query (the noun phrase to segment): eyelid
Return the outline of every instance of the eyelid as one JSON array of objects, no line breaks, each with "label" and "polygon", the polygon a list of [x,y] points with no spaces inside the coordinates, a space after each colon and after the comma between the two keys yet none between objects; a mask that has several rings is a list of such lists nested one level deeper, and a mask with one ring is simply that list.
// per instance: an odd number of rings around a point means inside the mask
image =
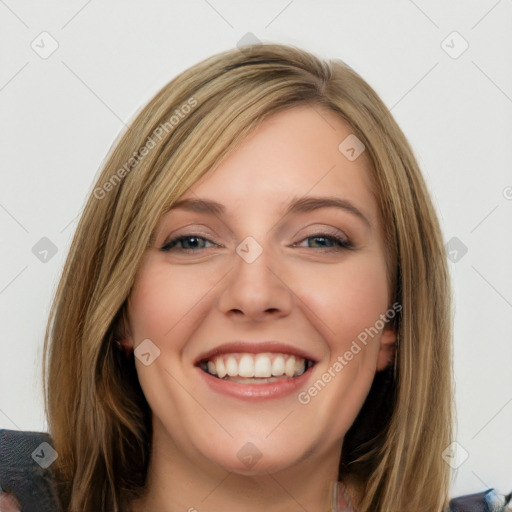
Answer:
[{"label": "eyelid", "polygon": [[[295,242],[292,246],[296,246],[300,243],[310,238],[330,238],[341,247],[337,250],[355,250],[356,246],[346,234],[342,231],[338,229],[334,228],[328,229],[330,228],[319,228],[318,229],[300,236],[299,242]],[[331,251],[336,250],[335,248],[325,248],[324,251]]]},{"label": "eyelid", "polygon": [[180,228],[172,230],[165,238],[161,245],[165,245],[174,239],[179,237],[186,236],[197,236],[203,237],[213,242],[212,238],[218,237],[218,235],[213,235],[201,230],[202,229],[193,227],[198,225],[196,224],[189,224]]},{"label": "eyelid", "polygon": [[[309,233],[309,231],[306,237],[313,236],[316,234],[322,235],[323,234],[329,234],[335,236],[341,237],[348,241],[349,241],[349,237],[347,236],[345,232],[338,228],[337,228],[325,226],[321,227],[313,228],[313,232]],[[306,229],[308,228],[303,228]]]},{"label": "eyelid", "polygon": [[[298,247],[300,243],[312,238],[321,238],[328,239],[338,247],[326,247],[317,249],[323,252],[337,252],[347,250],[354,250],[357,248],[345,234],[340,229],[319,228],[313,232],[305,233],[298,242],[293,243],[290,247]],[[174,235],[167,237],[160,249],[165,252],[169,252],[175,249],[177,244],[184,240],[191,238],[198,238],[217,247],[224,247],[223,245],[216,242],[203,233],[189,231],[184,233]],[[214,248],[215,247],[204,247],[197,250],[191,249],[178,249],[178,252],[192,253]]]}]

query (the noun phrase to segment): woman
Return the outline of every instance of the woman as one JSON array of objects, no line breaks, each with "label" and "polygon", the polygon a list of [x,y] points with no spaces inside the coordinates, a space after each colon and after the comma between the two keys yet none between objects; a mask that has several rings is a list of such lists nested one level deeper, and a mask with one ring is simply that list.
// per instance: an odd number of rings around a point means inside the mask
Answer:
[{"label": "woman", "polygon": [[452,441],[451,319],[449,283],[441,231],[426,186],[410,146],[382,101],[364,80],[341,61],[324,62],[304,50],[280,44],[264,44],[226,51],[192,66],[164,87],[141,111],[111,151],[78,226],[52,308],[45,341],[46,412],[57,458],[51,465],[63,511],[153,511],[354,510],[358,512],[439,511],[447,509],[451,467],[440,456]]}]

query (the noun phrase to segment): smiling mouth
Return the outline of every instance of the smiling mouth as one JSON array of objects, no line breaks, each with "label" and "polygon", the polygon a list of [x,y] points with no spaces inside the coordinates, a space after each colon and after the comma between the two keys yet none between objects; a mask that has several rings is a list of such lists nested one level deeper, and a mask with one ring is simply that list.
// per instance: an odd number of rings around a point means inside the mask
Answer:
[{"label": "smiling mouth", "polygon": [[315,363],[310,360],[294,355],[282,353],[231,353],[216,356],[210,359],[199,361],[198,366],[206,373],[221,380],[230,381],[244,384],[267,383],[299,377],[313,367]]}]

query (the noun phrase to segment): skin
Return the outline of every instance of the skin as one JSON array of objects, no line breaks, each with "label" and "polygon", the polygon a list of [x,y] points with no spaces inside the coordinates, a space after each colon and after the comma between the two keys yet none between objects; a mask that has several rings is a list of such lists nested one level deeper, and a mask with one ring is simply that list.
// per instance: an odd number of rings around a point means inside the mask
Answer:
[{"label": "skin", "polygon": [[[387,325],[307,404],[300,403],[295,392],[286,397],[249,402],[219,394],[205,385],[193,363],[199,354],[229,340],[279,340],[307,350],[318,360],[304,391],[331,367],[364,329],[372,326],[391,305],[387,281],[383,232],[376,201],[372,194],[366,153],[351,162],[337,148],[351,132],[351,128],[332,112],[319,107],[301,106],[271,116],[255,129],[231,155],[187,191],[183,198],[216,200],[227,208],[223,216],[175,209],[165,214],[156,227],[155,242],[142,261],[129,302],[129,326],[124,345],[134,350],[147,337],[160,349],[160,355],[148,367],[135,357],[139,381],[152,410],[154,437],[146,497],[131,504],[134,511],[282,512],[293,510],[326,511],[329,494],[328,483],[336,480],[343,439],[366,398],[376,371],[382,370],[392,361],[396,333]],[[370,225],[346,210],[327,208],[283,216],[284,207],[293,198],[313,195],[343,197],[363,212]],[[264,252],[249,264],[234,250],[248,235],[257,240]],[[250,441],[262,456],[250,469],[237,456],[237,452]],[[160,248],[173,237],[192,233],[205,239],[188,239],[167,253]],[[340,248],[317,233],[339,236],[352,242],[353,250]]]},{"label": "skin", "polygon": [[0,492],[0,512],[22,512],[18,502],[15,497],[7,493]]}]

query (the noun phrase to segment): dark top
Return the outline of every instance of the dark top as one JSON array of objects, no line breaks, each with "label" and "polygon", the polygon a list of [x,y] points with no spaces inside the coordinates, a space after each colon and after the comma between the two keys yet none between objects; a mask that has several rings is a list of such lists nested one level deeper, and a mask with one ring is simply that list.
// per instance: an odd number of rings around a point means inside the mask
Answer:
[{"label": "dark top", "polygon": [[[52,446],[52,439],[48,433],[0,429],[0,491],[8,492],[17,498],[21,507],[21,512],[61,512],[53,480],[51,465],[58,456]],[[503,497],[496,494],[492,488],[480,493],[458,497],[451,500],[448,512],[505,512],[506,505],[512,496]]]}]

